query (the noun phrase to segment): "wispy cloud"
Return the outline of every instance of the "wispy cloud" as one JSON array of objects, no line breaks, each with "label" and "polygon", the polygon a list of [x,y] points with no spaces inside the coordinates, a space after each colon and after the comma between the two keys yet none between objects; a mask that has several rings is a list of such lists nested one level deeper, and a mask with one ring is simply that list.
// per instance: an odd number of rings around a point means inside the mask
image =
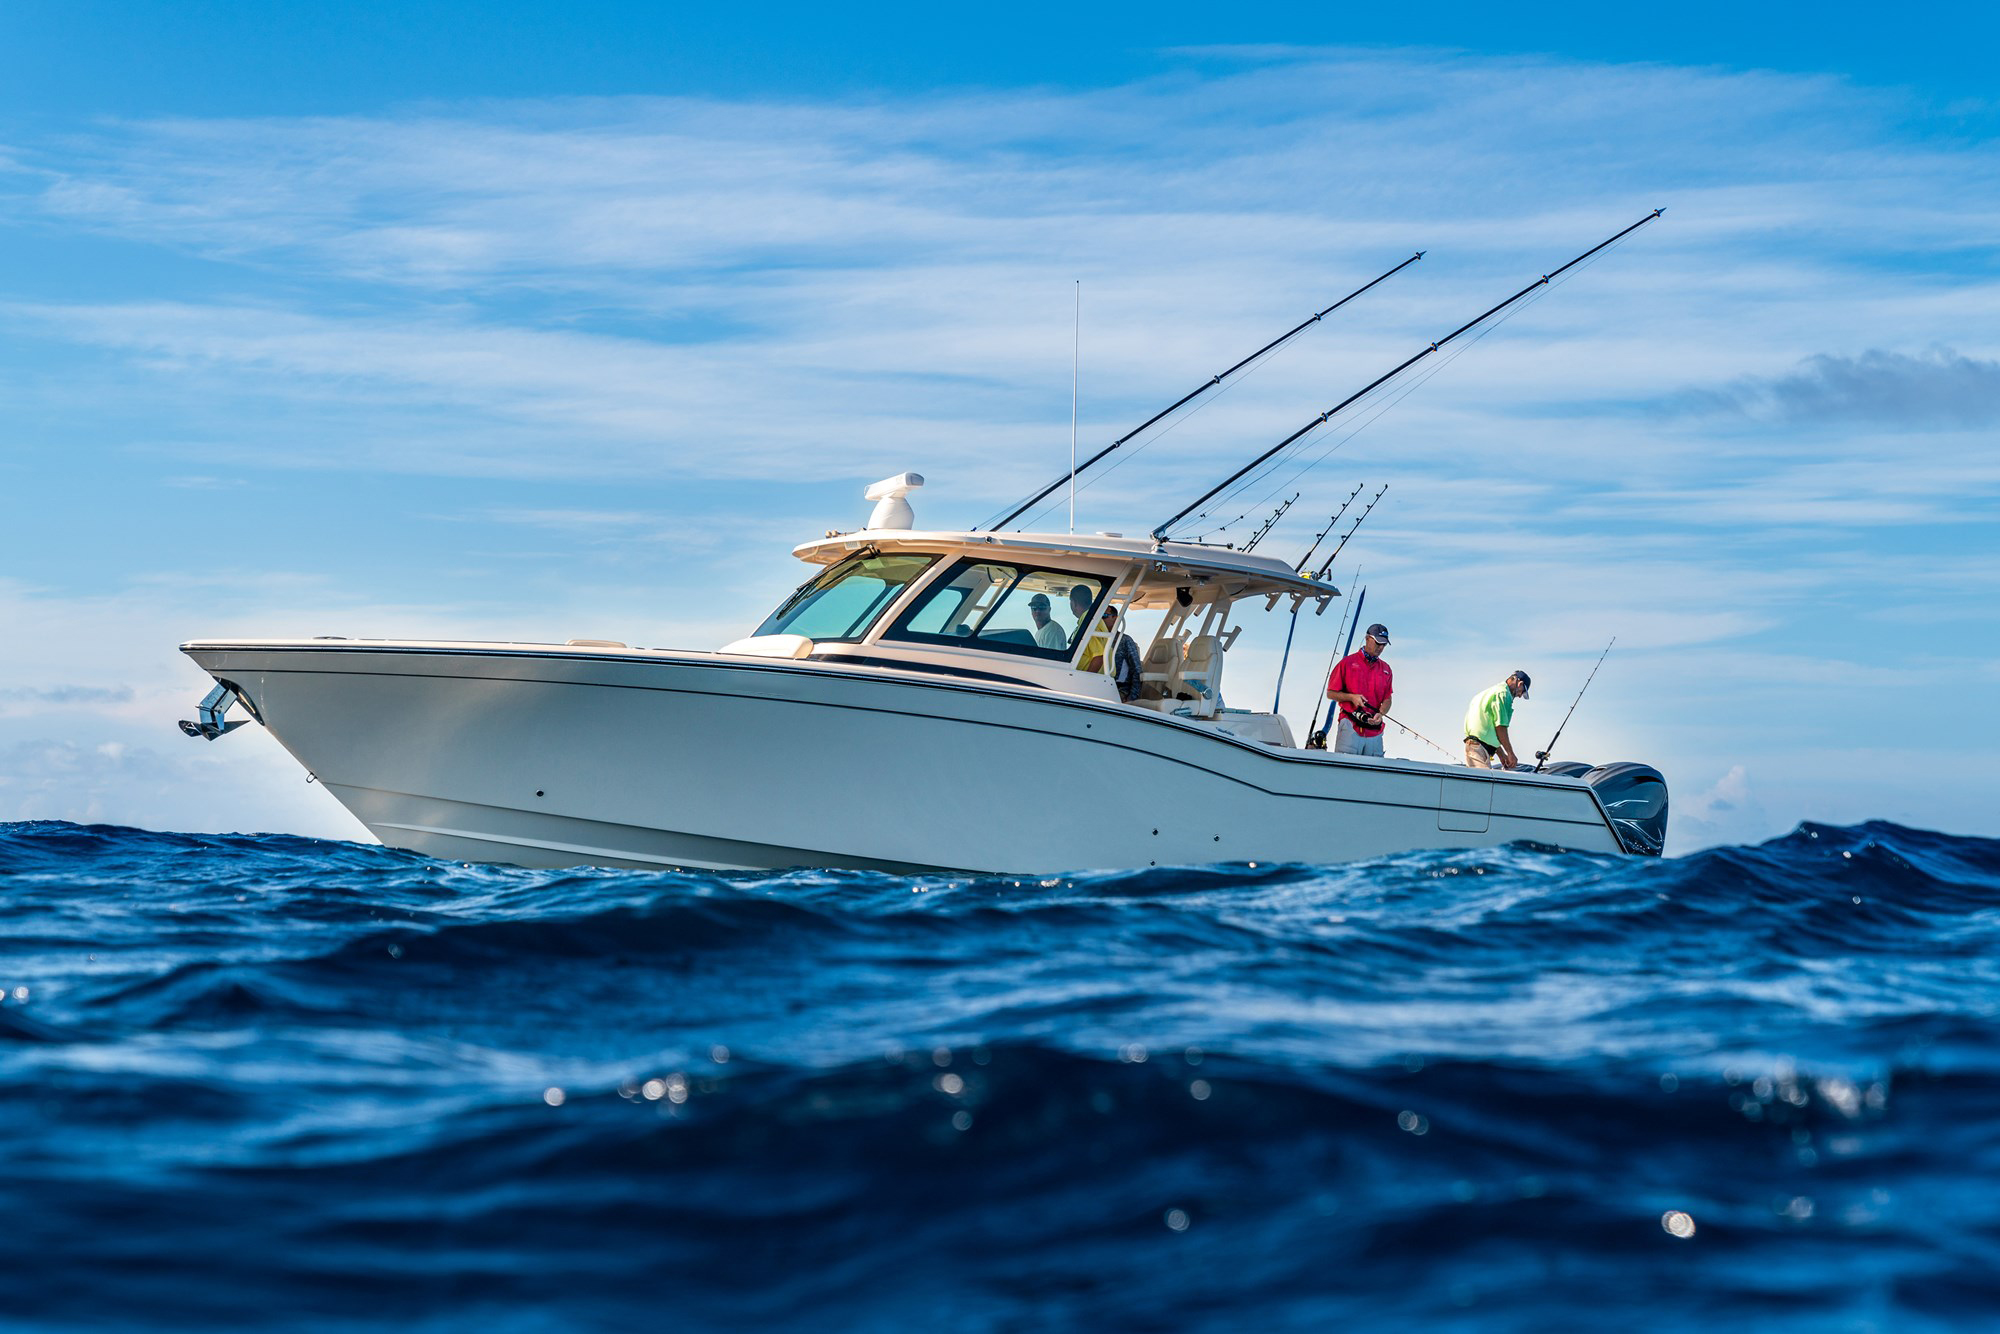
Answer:
[{"label": "wispy cloud", "polygon": [[2000,424],[2000,361],[1979,359],[1940,346],[1918,355],[1873,349],[1856,356],[1820,354],[1805,359],[1795,371],[1783,375],[1740,380],[1718,389],[1690,391],[1680,403],[1690,411],[1736,411],[1784,422],[1886,425],[1910,428],[1968,429]]},{"label": "wispy cloud", "polygon": [[54,708],[77,707],[98,707],[129,704],[135,696],[130,686],[102,687],[66,686],[49,687],[0,687],[0,715],[30,715]]},{"label": "wispy cloud", "polygon": [[[40,306],[33,316],[68,340],[117,351],[151,374],[290,400],[349,445],[287,450],[289,463],[523,477],[561,468],[608,476],[657,467],[711,477],[844,476],[926,460],[996,501],[1018,486],[993,459],[1039,440],[1052,460],[1066,414],[1067,280],[1086,278],[1086,427],[1109,435],[1408,248],[1431,248],[1426,264],[1351,310],[1121,478],[1121,486],[1183,488],[1181,472],[1277,434],[1533,273],[1660,202],[1670,217],[1523,316],[1394,414],[1400,449],[1569,404],[1600,421],[1604,402],[1656,402],[1680,384],[1725,384],[1778,348],[1824,353],[1830,300],[1865,305],[1878,340],[1930,339],[1935,292],[1852,264],[1860,249],[1894,245],[1921,268],[1931,247],[1959,247],[2000,192],[2000,174],[1973,153],[1900,141],[1894,103],[1823,78],[1439,54],[1276,49],[1196,52],[1183,73],[1093,92],[1000,91],[810,103],[629,99],[489,105],[400,117],[139,121],[15,150],[15,225],[89,230],[221,261],[270,284],[264,297]],[[205,422],[190,451],[233,462],[226,423]],[[1509,452],[1560,447],[1548,431],[1522,430]]]}]

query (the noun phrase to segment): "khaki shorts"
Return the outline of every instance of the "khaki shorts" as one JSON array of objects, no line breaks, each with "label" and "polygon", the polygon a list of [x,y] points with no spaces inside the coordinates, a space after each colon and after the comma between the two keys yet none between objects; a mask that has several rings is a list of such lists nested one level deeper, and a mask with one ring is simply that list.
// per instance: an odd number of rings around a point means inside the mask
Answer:
[{"label": "khaki shorts", "polygon": [[1485,769],[1501,768],[1499,748],[1489,746],[1478,738],[1467,736],[1465,740],[1465,762],[1469,767]]},{"label": "khaki shorts", "polygon": [[1334,750],[1338,753],[1384,758],[1383,734],[1379,733],[1371,737],[1361,737],[1347,717],[1343,714],[1339,720]]}]

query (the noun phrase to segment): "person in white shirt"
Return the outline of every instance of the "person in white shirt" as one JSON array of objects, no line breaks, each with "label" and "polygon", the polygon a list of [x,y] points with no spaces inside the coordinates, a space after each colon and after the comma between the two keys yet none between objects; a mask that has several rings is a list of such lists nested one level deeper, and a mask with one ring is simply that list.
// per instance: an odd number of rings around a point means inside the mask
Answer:
[{"label": "person in white shirt", "polygon": [[1028,606],[1034,625],[1034,634],[1036,641],[1041,647],[1049,649],[1063,649],[1068,647],[1070,636],[1061,626],[1053,621],[1050,614],[1051,603],[1046,594],[1036,593],[1030,598]]}]

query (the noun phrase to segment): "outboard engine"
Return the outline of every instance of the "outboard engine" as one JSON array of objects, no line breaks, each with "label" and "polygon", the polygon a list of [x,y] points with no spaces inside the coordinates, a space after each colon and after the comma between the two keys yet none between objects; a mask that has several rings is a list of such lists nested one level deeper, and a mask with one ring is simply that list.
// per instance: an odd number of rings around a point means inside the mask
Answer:
[{"label": "outboard engine", "polygon": [[1593,767],[1572,762],[1545,766],[1544,772],[1566,772],[1566,776],[1577,776],[1594,789],[1611,820],[1615,833],[1628,854],[1661,856],[1667,829],[1669,802],[1666,780],[1656,768],[1636,762],[1619,762]]},{"label": "outboard engine", "polygon": [[1595,767],[1587,762],[1570,761],[1550,761],[1542,764],[1539,772],[1567,777],[1581,778]]}]

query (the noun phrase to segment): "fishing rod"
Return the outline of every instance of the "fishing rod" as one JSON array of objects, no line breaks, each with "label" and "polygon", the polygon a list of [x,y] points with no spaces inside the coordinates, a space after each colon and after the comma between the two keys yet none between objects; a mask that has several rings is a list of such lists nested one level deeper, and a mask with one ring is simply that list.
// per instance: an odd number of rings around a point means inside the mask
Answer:
[{"label": "fishing rod", "polygon": [[1420,251],[1309,318],[1231,367],[1213,376],[1207,381],[1096,453],[1065,475],[1057,478],[988,528],[996,531],[1012,522],[1058,489],[1161,420],[1217,385],[1238,371],[1272,352],[1309,327],[1398,272],[1421,259],[1426,252]]},{"label": "fishing rod", "polygon": [[1267,520],[1247,542],[1242,549],[1246,553],[1251,552],[1271,530],[1287,511],[1300,497],[1301,492],[1295,492],[1291,498],[1281,503]]},{"label": "fishing rod", "polygon": [[1446,755],[1448,759],[1456,759],[1449,750],[1390,715],[1385,713],[1380,715],[1384,720],[1393,724],[1405,732],[1428,745]]},{"label": "fishing rod", "polygon": [[1363,484],[1357,484],[1338,511],[1333,514],[1328,523],[1315,537],[1310,547],[1295,567],[1296,572],[1303,573],[1310,563],[1319,546],[1338,523],[1363,488]]},{"label": "fishing rod", "polygon": [[[1285,645],[1274,691],[1273,714],[1280,712],[1283,684],[1299,616],[1303,605],[1303,599],[1295,598],[1290,618]],[[1246,547],[1246,551],[1252,550],[1271,525],[1267,523],[1266,528],[1258,533]],[[1334,517],[1313,544],[1315,549],[1319,542],[1338,520],[1339,514]],[[1300,493],[1295,493],[1291,500],[1279,509],[1279,515],[1298,499]],[[1317,614],[1323,614],[1326,603],[1325,598],[1320,598]],[[1360,490],[1358,485],[1348,499],[1350,503]],[[1277,517],[1275,514],[1270,523],[1275,523]],[[1341,513],[1348,507],[1344,503]],[[1312,553],[1309,549],[1308,560]]]},{"label": "fishing rod", "polygon": [[[1343,625],[1347,634],[1347,644],[1350,648],[1354,629],[1358,627],[1361,611],[1364,606],[1367,589],[1363,587],[1360,591],[1353,609],[1353,620],[1351,624],[1344,620]],[[1318,722],[1320,710],[1324,703],[1323,693],[1322,698],[1316,702],[1308,732],[1309,745],[1315,735],[1320,735],[1320,744],[1317,748],[1324,749],[1324,737],[1319,732]],[[1343,649],[1337,649],[1335,654],[1328,660],[1327,679],[1331,679],[1334,668],[1347,651]],[[1333,719],[1329,716],[1328,731],[1332,728]]]},{"label": "fishing rod", "polygon": [[1291,616],[1274,694],[1272,714],[1279,714],[1283,683],[1287,668],[1300,609],[1303,600],[1295,602]]},{"label": "fishing rod", "polygon": [[1603,250],[1662,214],[1664,209],[1655,209],[1649,215],[1541,277],[1512,296],[1420,351],[1265,451],[1151,531],[1155,542],[1165,542],[1167,531],[1207,502],[1352,404],[1482,323],[1550,282],[1557,276]]},{"label": "fishing rod", "polygon": [[1548,749],[1536,752],[1537,764],[1532,772],[1540,773],[1547,762],[1561,734],[1608,654],[1615,641],[1614,636],[1600,657],[1548,745]]},{"label": "fishing rod", "polygon": [[1334,550],[1313,577],[1317,579],[1325,578],[1343,548],[1353,536],[1389,488],[1385,483],[1367,505],[1348,532],[1342,537]]}]

